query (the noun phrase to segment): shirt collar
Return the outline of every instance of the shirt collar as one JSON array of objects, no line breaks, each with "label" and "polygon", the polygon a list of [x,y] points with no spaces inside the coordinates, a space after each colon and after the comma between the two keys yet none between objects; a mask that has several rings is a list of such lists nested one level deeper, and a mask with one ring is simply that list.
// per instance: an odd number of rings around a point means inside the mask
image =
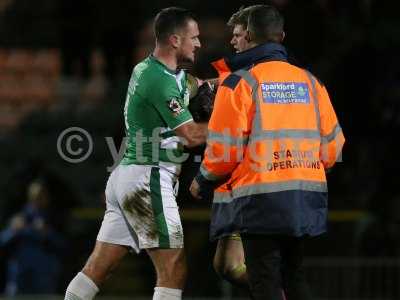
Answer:
[{"label": "shirt collar", "polygon": [[149,55],[149,59],[150,59],[154,61],[165,69],[170,75],[174,75],[175,76],[182,72],[182,70],[178,68],[175,70],[173,70],[168,67],[154,56],[155,55],[151,54]]}]

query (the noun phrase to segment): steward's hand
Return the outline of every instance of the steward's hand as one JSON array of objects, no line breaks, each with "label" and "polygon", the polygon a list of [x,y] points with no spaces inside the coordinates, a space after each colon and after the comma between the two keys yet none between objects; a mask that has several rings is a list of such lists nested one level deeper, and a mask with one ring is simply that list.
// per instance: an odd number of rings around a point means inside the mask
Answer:
[{"label": "steward's hand", "polygon": [[197,179],[194,179],[191,184],[190,188],[190,192],[194,198],[199,200],[202,199],[200,195],[200,187],[197,181],[195,180]]}]

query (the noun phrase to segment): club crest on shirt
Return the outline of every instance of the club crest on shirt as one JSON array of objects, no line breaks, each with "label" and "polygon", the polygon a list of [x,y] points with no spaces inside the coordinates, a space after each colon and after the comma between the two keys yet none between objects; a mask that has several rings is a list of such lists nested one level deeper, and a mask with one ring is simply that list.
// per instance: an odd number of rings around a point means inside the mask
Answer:
[{"label": "club crest on shirt", "polygon": [[167,101],[168,108],[171,110],[175,118],[177,116],[184,111],[184,109],[181,104],[177,98],[171,98],[171,99]]}]

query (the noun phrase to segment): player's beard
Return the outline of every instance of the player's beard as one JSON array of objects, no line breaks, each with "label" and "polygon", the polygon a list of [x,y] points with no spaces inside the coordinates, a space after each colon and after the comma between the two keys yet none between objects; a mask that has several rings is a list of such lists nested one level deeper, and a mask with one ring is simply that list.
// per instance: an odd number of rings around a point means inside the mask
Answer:
[{"label": "player's beard", "polygon": [[182,53],[179,53],[177,57],[178,66],[179,65],[193,65],[194,63],[194,58],[190,57],[187,56]]}]

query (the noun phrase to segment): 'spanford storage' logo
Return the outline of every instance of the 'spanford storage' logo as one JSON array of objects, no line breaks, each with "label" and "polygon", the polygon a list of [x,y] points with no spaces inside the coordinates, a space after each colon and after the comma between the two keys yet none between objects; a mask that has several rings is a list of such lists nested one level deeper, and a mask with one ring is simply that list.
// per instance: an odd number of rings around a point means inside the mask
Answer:
[{"label": "'spanford storage' logo", "polygon": [[267,83],[261,83],[261,87],[263,99],[264,103],[281,104],[289,104],[293,103],[306,104],[310,103],[309,91],[308,87],[306,83],[298,82],[271,82]]}]

